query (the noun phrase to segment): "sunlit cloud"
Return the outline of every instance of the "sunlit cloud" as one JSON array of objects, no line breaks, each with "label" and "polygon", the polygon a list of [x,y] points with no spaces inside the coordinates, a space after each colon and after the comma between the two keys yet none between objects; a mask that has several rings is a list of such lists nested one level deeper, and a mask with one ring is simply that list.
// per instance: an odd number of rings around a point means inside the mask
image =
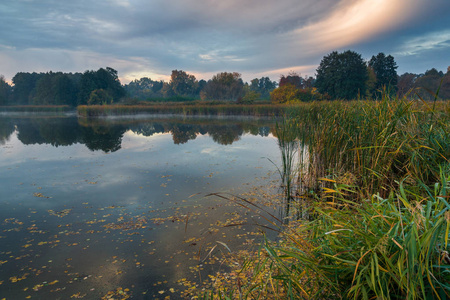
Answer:
[{"label": "sunlit cloud", "polygon": [[421,52],[434,49],[441,48],[450,47],[450,30],[444,30],[440,31],[428,33],[422,36],[415,37],[405,42],[399,47],[399,51],[396,54],[404,56],[407,55],[415,55]]},{"label": "sunlit cloud", "polygon": [[298,38],[297,44],[307,45],[308,51],[318,51],[316,50],[326,51],[350,46],[356,43],[367,40],[386,31],[393,30],[398,26],[411,18],[420,6],[419,1],[399,0],[371,0],[351,1],[341,1],[338,7],[325,18],[309,25],[298,29],[289,34],[291,38]]}]

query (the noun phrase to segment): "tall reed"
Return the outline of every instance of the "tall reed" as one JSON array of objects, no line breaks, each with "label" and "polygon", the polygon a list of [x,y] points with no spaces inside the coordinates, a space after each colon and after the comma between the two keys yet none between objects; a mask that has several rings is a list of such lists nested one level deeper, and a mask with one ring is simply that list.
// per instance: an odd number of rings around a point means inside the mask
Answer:
[{"label": "tall reed", "polygon": [[439,180],[439,165],[449,165],[450,151],[450,115],[444,111],[445,103],[440,103],[433,108],[428,103],[390,97],[386,94],[381,101],[327,102],[314,103],[309,106],[299,107],[292,113],[292,118],[298,125],[293,127],[297,135],[307,148],[309,160],[308,164],[307,185],[318,188],[320,183],[318,179],[324,177],[344,181],[360,188],[360,194],[369,197],[374,193],[379,193],[384,196],[397,187],[399,179],[408,177],[410,182],[420,181],[429,184]]},{"label": "tall reed", "polygon": [[[279,228],[282,238],[276,243],[266,242],[258,256],[246,259],[240,272],[249,271],[245,283],[240,285],[239,294],[235,288],[218,292],[231,298],[246,295],[255,299],[448,299],[450,295],[450,200],[450,104],[445,102],[425,102],[420,99],[392,98],[386,92],[380,101],[318,102],[293,107],[289,119],[278,123],[277,131],[283,164],[280,170],[284,185],[289,186],[291,199],[310,200],[309,220],[295,220]],[[299,210],[300,201],[290,201],[290,210]],[[293,156],[297,156],[297,165],[292,166]],[[292,141],[297,141],[298,149],[292,148]]]}]

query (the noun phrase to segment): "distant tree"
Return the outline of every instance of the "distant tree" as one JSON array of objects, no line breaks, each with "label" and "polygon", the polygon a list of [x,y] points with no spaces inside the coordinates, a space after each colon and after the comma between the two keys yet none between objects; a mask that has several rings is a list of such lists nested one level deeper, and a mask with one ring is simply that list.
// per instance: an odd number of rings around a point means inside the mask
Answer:
[{"label": "distant tree", "polygon": [[242,97],[244,93],[244,84],[241,78],[241,74],[235,72],[231,73],[227,72],[223,72],[213,76],[213,77],[206,85],[202,92],[203,96],[202,99],[215,100],[219,100],[236,101]]},{"label": "distant tree", "polygon": [[271,81],[269,77],[263,77],[259,79],[257,78],[251,80],[251,84],[249,85],[249,89],[254,92],[259,93],[262,99],[266,99],[270,98],[270,92],[271,92],[277,87],[277,83],[275,81]]},{"label": "distant tree", "polygon": [[315,97],[312,89],[308,89],[298,88],[292,84],[288,83],[281,86],[277,88],[271,92],[271,103],[280,103],[301,102],[299,101],[305,102],[312,101]]},{"label": "distant tree", "polygon": [[415,87],[417,78],[420,77],[416,74],[410,73],[405,73],[398,77],[397,84],[397,94],[399,97],[403,97],[412,91]]},{"label": "distant tree", "polygon": [[147,77],[144,77],[138,80],[137,79],[124,86],[126,92],[129,97],[145,100],[153,98],[159,98],[163,97],[161,90],[163,86],[163,81],[155,81]]},{"label": "distant tree", "polygon": [[290,72],[287,76],[283,75],[281,75],[279,82],[279,87],[281,87],[287,84],[290,84],[294,86],[299,89],[304,88],[304,80],[300,75],[295,72]]},{"label": "distant tree", "polygon": [[185,71],[179,70],[173,70],[171,75],[171,79],[169,84],[175,95],[180,96],[187,97],[191,97],[196,96],[197,91],[198,87],[198,83],[194,75],[187,74]]},{"label": "distant tree", "polygon": [[38,105],[45,105],[54,104],[54,96],[52,79],[53,75],[52,73],[46,73],[48,74],[43,74],[40,78],[36,83],[34,90],[34,94],[32,100],[31,100],[33,104]]},{"label": "distant tree", "polygon": [[88,100],[87,104],[90,105],[99,105],[110,104],[113,102],[113,98],[109,93],[108,91],[101,89],[97,89],[93,91],[92,91]]},{"label": "distant tree", "polygon": [[102,89],[108,92],[108,93],[113,99],[113,101],[117,101],[125,95],[125,90],[122,86],[118,77],[117,71],[109,67],[105,69],[101,68],[96,71],[85,71],[82,76],[80,82],[79,98],[78,100],[79,104],[86,104],[90,97],[92,91],[99,89]]},{"label": "distant tree", "polygon": [[393,56],[389,55],[387,57],[384,53],[380,53],[376,56],[372,56],[368,64],[369,68],[371,68],[375,74],[376,77],[375,90],[374,96],[378,96],[380,91],[384,87],[395,92],[397,87],[397,82],[398,76],[396,70],[398,67],[395,61]]},{"label": "distant tree", "polygon": [[4,76],[2,75],[0,75],[0,105],[6,105],[9,103],[9,99],[11,94],[11,87],[5,80]]},{"label": "distant tree", "polygon": [[310,77],[306,76],[305,77],[303,83],[303,88],[308,89],[310,89],[314,87],[315,83],[315,79],[313,77],[309,76]]},{"label": "distant tree", "polygon": [[238,102],[244,104],[249,104],[253,103],[258,100],[262,98],[261,94],[255,91],[250,89],[248,85],[247,85],[245,86],[244,87],[244,95],[240,100],[239,98]]},{"label": "distant tree", "polygon": [[358,53],[349,50],[342,53],[333,52],[323,58],[317,70],[317,73],[315,85],[321,94],[329,94],[332,98],[349,99],[356,99],[360,94],[364,94],[366,91],[366,82],[368,77],[366,64]]},{"label": "distant tree", "polygon": [[31,103],[33,97],[33,93],[35,89],[36,83],[44,74],[19,72],[12,78],[13,86],[14,84],[13,91],[13,97],[12,104],[19,105],[26,105]]},{"label": "distant tree", "polygon": [[367,97],[371,97],[375,95],[377,89],[376,88],[376,84],[377,80],[376,75],[373,69],[374,68],[372,68],[368,66],[367,69],[367,73],[368,75],[366,83],[366,95]]},{"label": "distant tree", "polygon": [[444,75],[442,71],[438,71],[434,68],[426,71],[424,75],[417,78],[415,85],[417,89],[417,94],[421,97],[426,100],[430,100],[434,99],[441,85],[441,80]]},{"label": "distant tree", "polygon": [[449,69],[445,75],[443,77],[441,82],[441,86],[440,90],[439,95],[442,99],[449,100],[450,100],[450,66]]}]

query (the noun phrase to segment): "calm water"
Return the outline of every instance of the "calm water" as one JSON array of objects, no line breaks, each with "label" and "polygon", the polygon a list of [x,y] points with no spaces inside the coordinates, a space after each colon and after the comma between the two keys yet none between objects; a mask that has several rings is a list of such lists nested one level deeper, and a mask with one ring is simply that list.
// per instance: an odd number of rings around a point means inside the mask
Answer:
[{"label": "calm water", "polygon": [[193,119],[184,120],[162,119],[101,119],[94,122],[72,117],[0,116],[0,299],[68,299],[72,298],[99,299],[108,293],[140,299],[163,298],[170,295],[174,299],[192,283],[197,283],[224,267],[221,263],[226,247],[216,241],[224,243],[233,251],[261,238],[254,225],[223,227],[228,224],[264,222],[257,215],[239,208],[232,202],[215,197],[204,197],[210,193],[225,193],[265,199],[254,194],[273,193],[276,168],[269,159],[277,163],[280,155],[276,140],[271,133],[272,125],[269,121]]}]

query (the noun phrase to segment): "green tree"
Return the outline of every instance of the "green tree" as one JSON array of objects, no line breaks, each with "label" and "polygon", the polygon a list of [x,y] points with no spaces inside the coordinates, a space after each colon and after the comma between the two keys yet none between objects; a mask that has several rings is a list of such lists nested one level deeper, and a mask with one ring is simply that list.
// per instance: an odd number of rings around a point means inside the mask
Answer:
[{"label": "green tree", "polygon": [[111,68],[107,67],[106,69],[101,68],[96,71],[85,71],[81,77],[78,104],[86,104],[90,97],[92,91],[98,89],[102,89],[108,92],[113,99],[113,101],[117,101],[125,95],[125,90],[122,86],[118,77],[117,71]]},{"label": "green tree", "polygon": [[397,83],[398,77],[396,70],[398,67],[395,61],[393,56],[389,55],[387,57],[384,53],[380,53],[376,56],[372,56],[368,64],[369,68],[371,68],[375,74],[376,78],[375,89],[374,96],[379,96],[383,87],[387,89],[395,92],[397,87]]},{"label": "green tree", "polygon": [[5,80],[4,76],[2,75],[0,75],[0,105],[6,105],[9,103],[9,99],[11,94],[11,87]]},{"label": "green tree", "polygon": [[323,58],[317,70],[317,75],[315,85],[321,94],[327,94],[336,99],[356,99],[360,94],[364,94],[366,90],[366,82],[368,77],[366,65],[360,54],[349,50],[342,53],[333,52]]},{"label": "green tree", "polygon": [[260,94],[261,99],[266,99],[270,98],[270,92],[271,92],[277,87],[277,83],[275,81],[271,81],[269,77],[263,77],[259,79],[258,78],[252,79],[249,87],[251,91],[255,92]]},{"label": "green tree", "polygon": [[34,95],[33,95],[36,83],[44,74],[19,72],[12,78],[13,86],[14,84],[13,91],[13,99],[12,103],[16,105],[24,105],[31,104]]},{"label": "green tree", "polygon": [[161,90],[163,86],[163,81],[155,81],[147,77],[142,77],[144,78],[134,80],[124,87],[126,92],[129,97],[145,100],[153,98],[159,98],[163,97]]},{"label": "green tree", "polygon": [[113,102],[113,98],[109,93],[108,91],[101,89],[97,89],[93,91],[92,91],[88,100],[87,104],[90,105],[99,105],[110,104]]}]

